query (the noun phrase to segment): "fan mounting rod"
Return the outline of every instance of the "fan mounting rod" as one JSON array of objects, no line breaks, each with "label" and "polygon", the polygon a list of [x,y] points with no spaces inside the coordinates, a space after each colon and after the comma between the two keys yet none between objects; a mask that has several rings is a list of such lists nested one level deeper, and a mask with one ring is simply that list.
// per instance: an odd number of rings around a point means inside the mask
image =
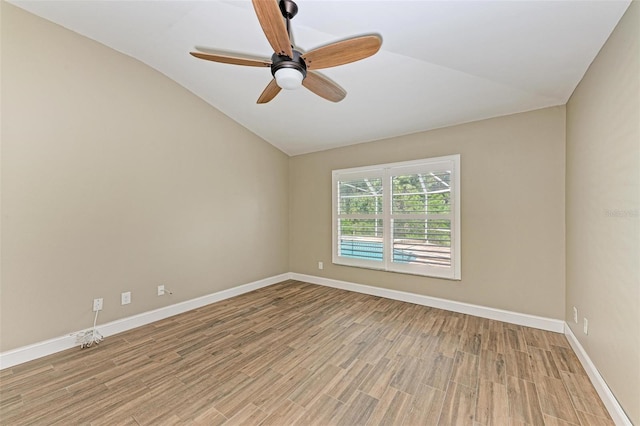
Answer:
[{"label": "fan mounting rod", "polygon": [[291,0],[279,0],[279,7],[282,14],[286,21],[286,30],[290,38],[290,21],[298,12],[298,8],[295,2]]},{"label": "fan mounting rod", "polygon": [[[307,66],[300,51],[293,49],[293,45],[291,45],[293,56],[284,55],[276,53],[272,55],[271,73],[281,88],[290,89],[298,88],[307,75]],[[278,4],[281,13],[286,22],[286,32],[291,42],[290,21],[297,13],[299,9],[293,0],[280,0]]]}]

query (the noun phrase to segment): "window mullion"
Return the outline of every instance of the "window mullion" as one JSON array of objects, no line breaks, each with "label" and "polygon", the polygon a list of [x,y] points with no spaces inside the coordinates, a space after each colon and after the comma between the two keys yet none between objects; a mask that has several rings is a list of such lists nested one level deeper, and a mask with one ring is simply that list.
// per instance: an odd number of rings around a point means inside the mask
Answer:
[{"label": "window mullion", "polygon": [[383,177],[383,237],[384,269],[389,270],[392,258],[392,242],[393,238],[392,231],[392,223],[391,219],[392,213],[392,197],[391,190],[392,190],[390,169],[385,167]]},{"label": "window mullion", "polygon": [[414,219],[418,220],[425,219],[433,220],[440,219],[452,219],[453,215],[449,213],[423,213],[419,214],[415,213],[413,214],[401,213],[391,214],[391,219]]},{"label": "window mullion", "polygon": [[338,214],[335,216],[339,219],[381,219],[382,217],[379,213],[378,215],[374,214],[360,214],[347,213],[343,214]]}]

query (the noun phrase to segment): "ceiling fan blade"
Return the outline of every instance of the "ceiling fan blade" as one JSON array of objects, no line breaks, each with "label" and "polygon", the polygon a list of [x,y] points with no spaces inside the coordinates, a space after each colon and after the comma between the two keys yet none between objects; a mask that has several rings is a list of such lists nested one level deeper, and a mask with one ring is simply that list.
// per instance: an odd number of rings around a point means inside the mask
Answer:
[{"label": "ceiling fan blade", "polygon": [[230,56],[223,54],[215,54],[196,52],[190,52],[191,55],[197,58],[216,62],[223,63],[239,65],[261,67],[267,67],[271,66],[271,61],[266,59],[256,59],[245,57],[238,57]]},{"label": "ceiling fan blade", "polygon": [[257,101],[258,104],[262,104],[266,103],[270,101],[280,92],[281,88],[276,84],[276,80],[272,79],[270,83],[266,87],[260,96]]},{"label": "ceiling fan blade", "polygon": [[346,95],[346,91],[329,79],[321,74],[310,71],[308,71],[306,76],[302,82],[303,86],[312,92],[323,98],[333,102],[338,102],[344,99]]},{"label": "ceiling fan blade", "polygon": [[357,61],[368,57],[376,53],[380,48],[383,40],[377,35],[366,35],[340,41],[312,50],[302,55],[308,69],[319,69],[332,67]]},{"label": "ceiling fan blade", "polygon": [[253,6],[261,26],[266,37],[276,54],[281,55],[285,55],[292,58],[293,54],[291,44],[283,16],[276,0],[252,0]]}]

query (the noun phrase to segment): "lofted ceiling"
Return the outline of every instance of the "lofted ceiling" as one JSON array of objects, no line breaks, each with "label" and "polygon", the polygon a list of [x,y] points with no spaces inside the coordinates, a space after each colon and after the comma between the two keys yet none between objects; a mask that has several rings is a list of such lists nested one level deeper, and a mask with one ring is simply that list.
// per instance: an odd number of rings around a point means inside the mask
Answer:
[{"label": "lofted ceiling", "polygon": [[249,0],[211,1],[10,1],[15,5],[137,59],[163,73],[262,138],[290,155],[294,155],[401,135],[565,103],[629,5],[629,0],[500,1],[296,0],[300,11],[291,23],[295,47],[304,52],[347,37],[372,33],[379,34],[383,40],[381,51],[368,59],[320,71],[347,91],[347,97],[340,103],[329,102],[303,88],[293,91],[284,90],[271,102],[259,106],[255,101],[272,78],[268,68],[246,67],[198,60],[187,53],[194,49],[212,49],[266,58],[272,53]]}]

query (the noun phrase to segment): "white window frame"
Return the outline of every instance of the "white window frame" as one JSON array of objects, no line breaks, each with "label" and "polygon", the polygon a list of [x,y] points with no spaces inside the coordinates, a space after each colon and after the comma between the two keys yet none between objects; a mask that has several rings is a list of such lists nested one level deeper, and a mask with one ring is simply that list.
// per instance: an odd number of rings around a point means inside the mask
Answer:
[{"label": "white window frame", "polygon": [[[461,280],[460,186],[460,154],[425,159],[336,170],[332,170],[332,260],[333,264],[409,274],[457,280]],[[426,173],[444,170],[451,172],[451,179],[450,212],[446,218],[451,224],[451,263],[449,267],[409,264],[392,261],[393,248],[392,233],[392,223],[395,216],[391,210],[391,177],[400,173]],[[338,184],[340,180],[354,180],[362,178],[379,178],[382,177],[383,195],[383,204],[382,213],[374,217],[382,219],[383,247],[383,257],[382,261],[340,256],[338,248],[339,242],[339,230],[338,223],[340,218],[346,215],[338,215],[339,201],[339,191]],[[396,216],[411,219],[410,215],[402,215]],[[371,219],[372,215],[366,215],[362,217]],[[430,215],[420,215],[421,219]],[[353,214],[348,216],[354,218]]]}]

